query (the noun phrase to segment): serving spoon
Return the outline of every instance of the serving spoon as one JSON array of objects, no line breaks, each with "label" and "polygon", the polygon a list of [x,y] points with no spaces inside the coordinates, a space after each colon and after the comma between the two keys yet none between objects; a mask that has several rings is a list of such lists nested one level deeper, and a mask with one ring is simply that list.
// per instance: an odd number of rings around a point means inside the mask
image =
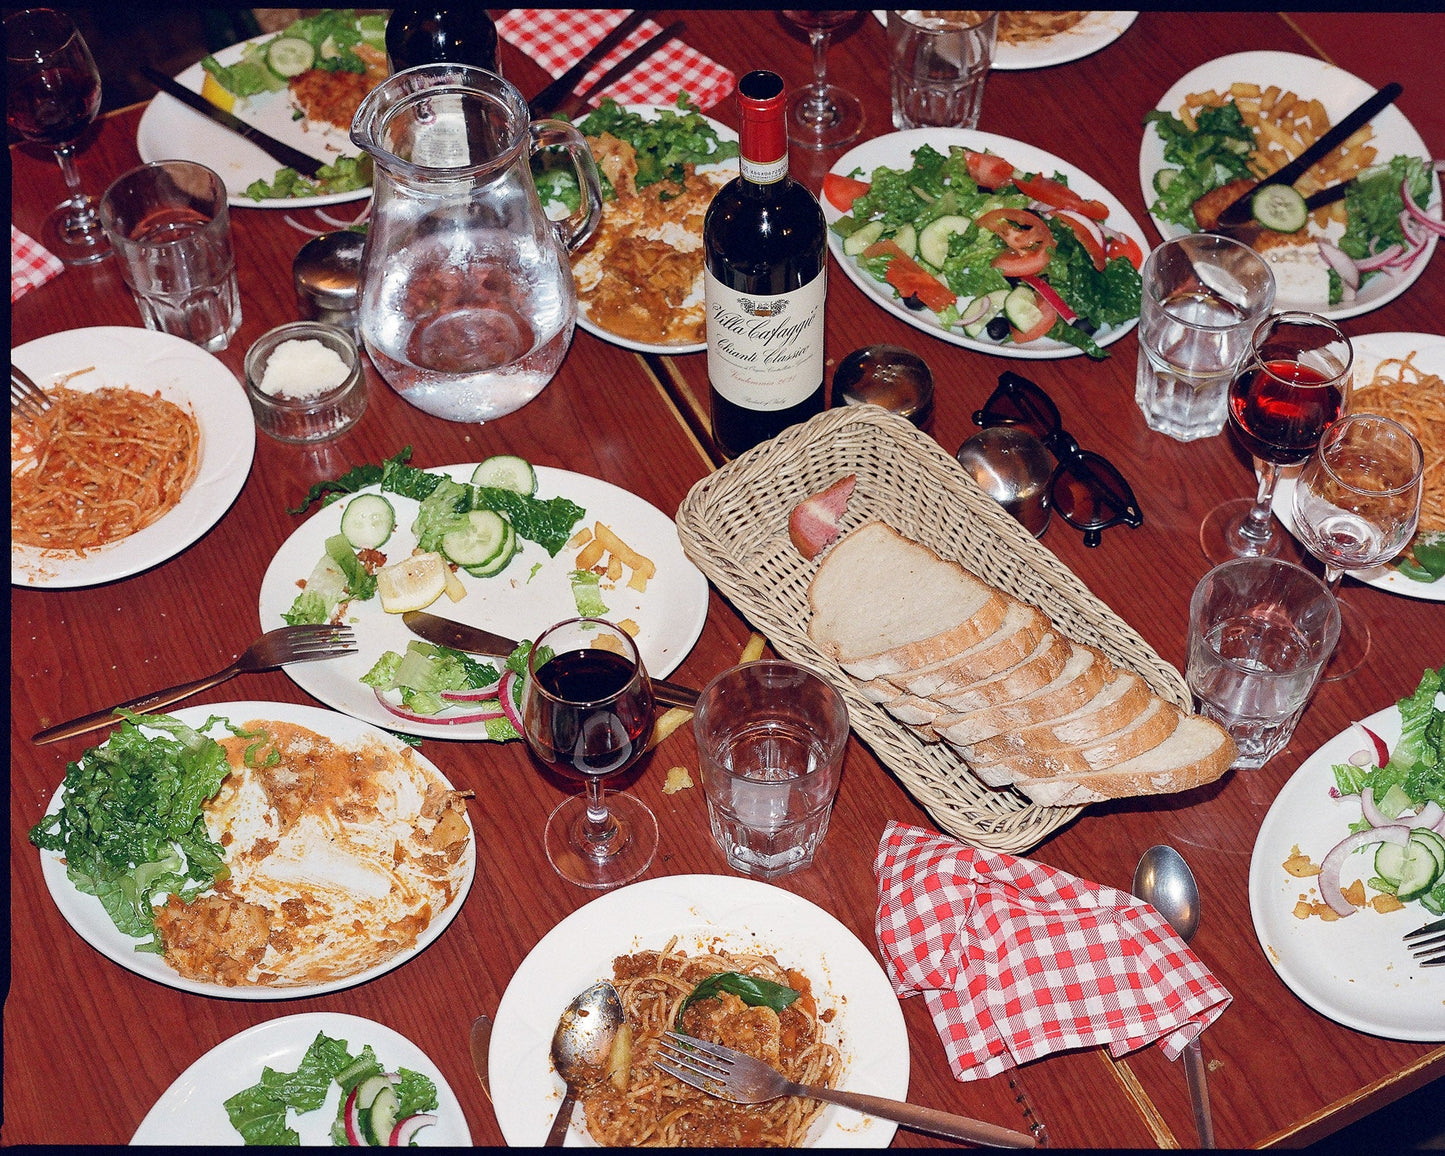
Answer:
[{"label": "serving spoon", "polygon": [[[1200,921],[1200,898],[1197,883],[1187,863],[1175,849],[1167,845],[1154,845],[1141,856],[1133,878],[1132,893],[1155,908],[1187,944],[1196,932]],[[1215,1148],[1215,1142],[1200,1037],[1197,1033],[1184,1050],[1185,1070],[1201,1148]]]},{"label": "serving spoon", "polygon": [[610,982],[598,982],[577,996],[562,1013],[552,1041],[551,1056],[555,1068],[566,1084],[566,1093],[545,1141],[545,1147],[562,1146],[575,1106],[578,1082],[586,1068],[597,1069],[605,1065],[618,1029],[624,1021],[624,1013],[619,994]]}]

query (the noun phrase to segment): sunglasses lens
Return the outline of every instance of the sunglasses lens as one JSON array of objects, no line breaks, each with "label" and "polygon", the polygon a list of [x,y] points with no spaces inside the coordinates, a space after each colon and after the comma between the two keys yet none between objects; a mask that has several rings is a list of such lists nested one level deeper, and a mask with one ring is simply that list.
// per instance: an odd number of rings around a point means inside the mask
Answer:
[{"label": "sunglasses lens", "polygon": [[1007,372],[1000,376],[1000,384],[975,420],[979,424],[988,426],[1004,424],[1013,425],[1026,430],[1042,441],[1046,441],[1060,429],[1060,418],[1056,405],[1035,384],[1017,375]]},{"label": "sunglasses lens", "polygon": [[1101,529],[1120,523],[1136,526],[1142,523],[1142,515],[1129,485],[1110,462],[1092,452],[1080,452],[1067,458],[1061,465],[1053,485],[1051,495],[1055,507],[1069,523],[1080,529]]}]

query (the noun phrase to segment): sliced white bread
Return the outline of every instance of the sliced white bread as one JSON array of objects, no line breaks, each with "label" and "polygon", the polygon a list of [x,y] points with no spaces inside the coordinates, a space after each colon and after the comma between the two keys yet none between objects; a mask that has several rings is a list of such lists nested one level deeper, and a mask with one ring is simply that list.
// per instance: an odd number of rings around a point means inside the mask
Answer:
[{"label": "sliced white bread", "polygon": [[1185,791],[1217,780],[1236,758],[1236,744],[1220,726],[1202,716],[1187,715],[1166,741],[1142,754],[1102,770],[1047,778],[1023,778],[1015,785],[1035,803],[1047,806],[1078,806],[1113,798]]},{"label": "sliced white bread", "polygon": [[[971,710],[959,710],[932,721],[942,737],[958,745],[977,743],[1008,731],[1069,713],[1090,701],[1102,689],[1113,672],[1112,664],[1100,650],[1059,637],[1061,643],[1056,649],[1068,655],[1054,678],[1036,690],[1006,701]],[[968,700],[971,690],[934,700],[945,706]]]},{"label": "sliced white bread", "polygon": [[1166,741],[1185,716],[1178,708],[1160,698],[1152,697],[1146,709],[1127,725],[1102,737],[1079,744],[1062,746],[1046,751],[1032,749],[1006,755],[1001,759],[990,760],[975,756],[972,747],[962,748],[973,768],[987,767],[1013,771],[1016,783],[1028,778],[1034,779],[1086,774],[1102,770],[1143,754]]},{"label": "sliced white bread", "polygon": [[995,631],[976,644],[939,661],[912,667],[885,677],[902,691],[909,694],[934,697],[961,691],[1014,666],[1032,652],[1050,626],[1048,615],[1030,604],[1011,599],[1003,621]]},{"label": "sliced white bread", "polygon": [[996,630],[1007,608],[1008,598],[957,563],[944,560],[926,547],[908,540],[883,523],[870,520],[842,536],[827,553],[810,583],[808,594],[812,615],[807,628],[811,640],[856,678],[864,680],[940,659],[972,645]]},{"label": "sliced white bread", "polygon": [[972,761],[996,762],[1010,755],[1036,751],[1049,751],[1096,741],[1126,727],[1148,709],[1153,697],[1148,687],[1138,675],[1127,671],[1116,671],[1112,680],[1103,684],[1095,695],[1077,709],[1037,724],[1003,732],[995,736],[968,744]]}]

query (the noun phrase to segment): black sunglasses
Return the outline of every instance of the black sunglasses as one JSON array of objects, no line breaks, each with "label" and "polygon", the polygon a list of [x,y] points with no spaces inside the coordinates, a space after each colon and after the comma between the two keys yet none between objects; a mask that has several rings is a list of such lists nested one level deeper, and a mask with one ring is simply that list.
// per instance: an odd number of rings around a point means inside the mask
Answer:
[{"label": "black sunglasses", "polygon": [[1131,488],[1115,466],[1099,454],[1081,450],[1073,437],[1062,429],[1059,411],[1050,397],[1036,384],[1008,370],[1000,375],[998,387],[979,411],[974,412],[973,422],[981,427],[1016,426],[1033,434],[1051,451],[1058,462],[1046,488],[1050,503],[1071,526],[1083,531],[1085,547],[1099,546],[1104,529],[1121,523],[1135,528],[1141,525],[1144,517]]}]

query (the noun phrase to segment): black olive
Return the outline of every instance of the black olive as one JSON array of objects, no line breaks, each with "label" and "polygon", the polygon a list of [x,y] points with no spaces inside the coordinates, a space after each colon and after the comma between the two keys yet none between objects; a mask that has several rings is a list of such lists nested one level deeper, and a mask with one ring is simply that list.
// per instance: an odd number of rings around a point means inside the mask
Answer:
[{"label": "black olive", "polygon": [[996,341],[1001,341],[1008,337],[1011,327],[1006,317],[999,315],[991,319],[986,328],[987,336]]},{"label": "black olive", "polygon": [[903,298],[903,303],[908,309],[916,311],[924,309],[926,307],[923,301],[915,294]]},{"label": "black olive", "polygon": [[1098,332],[1099,325],[1081,316],[1071,323],[1073,327],[1082,331],[1087,334],[1092,335]]}]

